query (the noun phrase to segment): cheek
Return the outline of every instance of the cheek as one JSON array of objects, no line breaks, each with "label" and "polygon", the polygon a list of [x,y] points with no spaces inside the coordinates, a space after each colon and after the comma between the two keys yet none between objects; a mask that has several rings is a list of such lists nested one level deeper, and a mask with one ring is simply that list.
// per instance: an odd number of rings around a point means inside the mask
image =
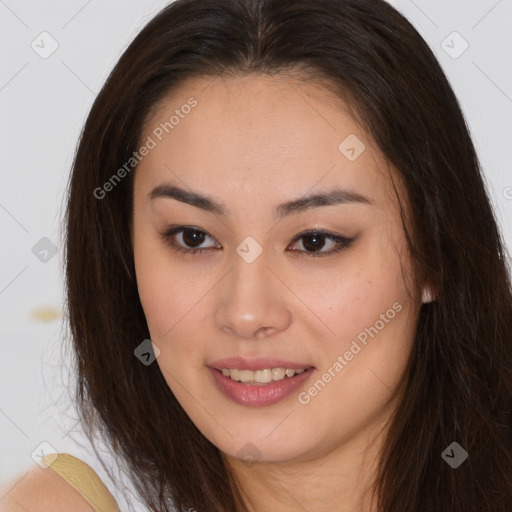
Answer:
[{"label": "cheek", "polygon": [[[338,341],[351,340],[366,328],[375,324],[383,314],[389,311],[389,316],[394,315],[393,304],[397,303],[405,308],[410,299],[407,294],[400,260],[395,248],[390,245],[386,247],[375,243],[374,248],[362,248],[345,260],[338,271],[334,270],[329,279],[321,286],[315,287],[314,297],[310,294],[309,298],[312,308],[330,329],[333,336]],[[404,267],[405,272],[409,271]]]},{"label": "cheek", "polygon": [[188,391],[194,389],[194,396],[199,392],[192,384],[201,364],[196,355],[201,353],[198,343],[199,337],[195,335],[189,322],[192,314],[197,312],[193,305],[198,302],[193,290],[188,286],[186,277],[170,276],[171,272],[161,273],[155,264],[140,267],[140,275],[139,294],[149,331],[150,338],[160,351],[156,361],[165,380],[171,390],[182,405],[188,404],[190,399],[189,394],[185,392],[180,384],[186,382]]},{"label": "cheek", "polygon": [[141,303],[153,341],[158,343],[158,339],[162,338],[176,323],[180,317],[185,313],[180,310],[185,309],[188,300],[186,296],[193,293],[191,283],[184,276],[180,276],[173,265],[169,255],[161,242],[147,235],[139,235],[135,232],[134,261],[138,292]]},{"label": "cheek", "polygon": [[331,387],[327,401],[336,399],[337,393],[344,397],[344,402],[355,414],[363,402],[368,410],[387,400],[401,378],[410,353],[415,333],[415,313],[405,285],[403,274],[409,272],[407,260],[400,258],[394,244],[379,247],[379,251],[367,252],[368,256],[351,276],[344,280],[337,292],[339,298],[328,296],[325,301],[332,300],[336,307],[328,309],[330,315],[328,320],[337,334],[336,341],[329,344],[325,370],[332,366],[341,355],[345,360],[337,384]]},{"label": "cheek", "polygon": [[166,248],[154,243],[152,248],[149,242],[139,244],[140,250],[134,252],[138,291],[152,342],[160,349],[158,364],[170,371],[182,373],[185,369],[183,365],[184,360],[190,367],[190,361],[198,360],[197,356],[201,351],[201,330],[208,320],[208,303],[211,307],[206,293],[216,284],[213,276],[201,275],[196,266],[175,262],[176,256],[172,256]]},{"label": "cheek", "polygon": [[151,258],[151,263],[140,267],[137,275],[139,295],[149,329],[156,342],[172,337],[174,333],[187,318],[198,301],[202,287],[195,285],[191,278],[186,275],[180,275],[168,268],[160,268],[154,258]]}]

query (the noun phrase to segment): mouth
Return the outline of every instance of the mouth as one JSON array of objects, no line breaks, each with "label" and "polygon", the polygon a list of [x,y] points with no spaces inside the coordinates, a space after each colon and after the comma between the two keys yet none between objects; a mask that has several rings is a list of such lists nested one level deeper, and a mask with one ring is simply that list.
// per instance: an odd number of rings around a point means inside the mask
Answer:
[{"label": "mouth", "polygon": [[274,404],[288,397],[308,380],[315,371],[315,367],[306,363],[295,363],[287,361],[272,359],[260,359],[246,360],[242,358],[229,358],[212,363],[207,366],[218,390],[226,397],[238,404],[248,406],[262,406]]}]

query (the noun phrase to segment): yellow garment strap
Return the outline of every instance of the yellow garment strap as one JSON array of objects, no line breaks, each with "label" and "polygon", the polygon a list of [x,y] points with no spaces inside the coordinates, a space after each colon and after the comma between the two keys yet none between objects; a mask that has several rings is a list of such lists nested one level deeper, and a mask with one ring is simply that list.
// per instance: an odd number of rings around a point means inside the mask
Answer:
[{"label": "yellow garment strap", "polygon": [[118,505],[95,471],[87,464],[78,458],[66,453],[51,453],[43,456],[43,461],[47,466],[55,471],[61,476],[91,505],[95,512],[120,512]]}]

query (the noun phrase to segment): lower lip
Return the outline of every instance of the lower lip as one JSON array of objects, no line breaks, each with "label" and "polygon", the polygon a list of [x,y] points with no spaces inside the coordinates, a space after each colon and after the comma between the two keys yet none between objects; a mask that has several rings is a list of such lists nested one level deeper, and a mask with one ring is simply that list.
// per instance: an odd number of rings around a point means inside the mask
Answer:
[{"label": "lower lip", "polygon": [[208,366],[208,369],[212,375],[217,388],[226,396],[238,404],[248,406],[262,406],[275,404],[289,396],[302,385],[310,377],[315,368],[309,368],[300,374],[290,378],[286,377],[281,380],[262,385],[254,385],[235,381],[223,375],[221,371]]}]

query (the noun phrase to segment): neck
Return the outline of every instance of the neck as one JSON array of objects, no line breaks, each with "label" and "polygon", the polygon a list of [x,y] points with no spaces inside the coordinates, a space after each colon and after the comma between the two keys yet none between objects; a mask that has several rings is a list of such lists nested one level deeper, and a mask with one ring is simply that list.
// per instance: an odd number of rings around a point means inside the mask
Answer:
[{"label": "neck", "polygon": [[326,446],[322,452],[311,454],[302,454],[300,459],[284,462],[260,462],[253,465],[232,457],[227,457],[228,462],[233,471],[250,512],[261,512],[271,510],[287,511],[344,512],[376,512],[376,497],[372,498],[372,486],[375,480],[378,463],[386,430],[385,421],[359,432],[349,440],[334,449]]}]

